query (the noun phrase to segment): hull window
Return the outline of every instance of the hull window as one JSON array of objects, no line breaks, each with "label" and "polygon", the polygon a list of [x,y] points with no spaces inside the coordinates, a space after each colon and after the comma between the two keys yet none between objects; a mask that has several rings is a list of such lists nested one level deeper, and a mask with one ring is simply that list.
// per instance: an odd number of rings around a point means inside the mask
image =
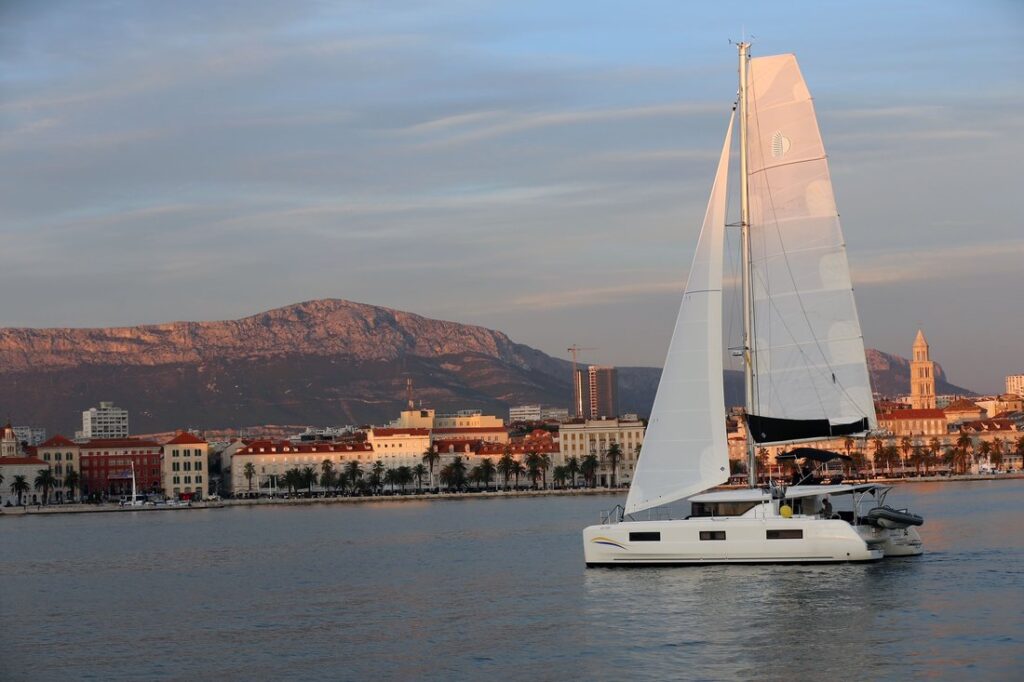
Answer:
[{"label": "hull window", "polygon": [[768,540],[777,539],[803,539],[803,529],[785,529],[783,530],[766,530],[766,536]]},{"label": "hull window", "polygon": [[630,542],[645,541],[651,541],[656,542],[660,541],[660,532],[632,532],[628,534]]},{"label": "hull window", "polygon": [[699,539],[703,541],[722,541],[726,540],[726,531],[700,531],[699,535]]}]

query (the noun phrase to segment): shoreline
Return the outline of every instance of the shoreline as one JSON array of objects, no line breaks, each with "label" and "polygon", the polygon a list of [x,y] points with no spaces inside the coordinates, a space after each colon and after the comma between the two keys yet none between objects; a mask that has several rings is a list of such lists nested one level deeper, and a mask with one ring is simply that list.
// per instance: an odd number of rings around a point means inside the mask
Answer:
[{"label": "shoreline", "polygon": [[[559,490],[490,491],[486,492],[389,495],[357,497],[318,497],[310,498],[298,497],[289,499],[267,498],[226,499],[171,507],[163,506],[121,507],[117,505],[73,504],[50,505],[39,508],[35,506],[0,508],[0,518],[36,515],[143,512],[169,512],[237,507],[287,506],[345,504],[398,503],[429,501],[452,501],[482,499],[517,499],[534,497],[618,495],[629,492],[627,487],[617,488],[587,488]],[[1024,479],[1024,473],[1014,474],[988,474],[875,479],[866,482],[882,484],[923,483],[956,483],[960,482],[1014,480]],[[716,489],[738,489],[746,486],[726,485]]]}]

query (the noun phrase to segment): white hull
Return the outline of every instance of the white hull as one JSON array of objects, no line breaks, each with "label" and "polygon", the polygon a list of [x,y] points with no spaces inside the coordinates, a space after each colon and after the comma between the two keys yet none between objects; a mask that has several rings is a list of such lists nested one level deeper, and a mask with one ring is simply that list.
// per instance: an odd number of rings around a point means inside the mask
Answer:
[{"label": "white hull", "polygon": [[869,545],[853,526],[843,520],[811,517],[776,518],[703,518],[681,520],[625,522],[587,527],[583,533],[586,566],[626,566],[729,563],[826,563],[876,561],[887,555],[882,542]]},{"label": "white hull", "polygon": [[870,547],[877,547],[882,549],[886,557],[917,556],[923,554],[923,542],[917,530],[913,527],[890,529],[864,525],[857,527],[858,532]]}]

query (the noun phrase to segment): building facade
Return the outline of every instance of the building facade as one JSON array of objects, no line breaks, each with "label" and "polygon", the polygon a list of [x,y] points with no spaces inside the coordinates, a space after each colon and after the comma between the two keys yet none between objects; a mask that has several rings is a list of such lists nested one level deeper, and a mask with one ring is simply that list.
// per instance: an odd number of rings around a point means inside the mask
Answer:
[{"label": "building facade", "polygon": [[[81,478],[79,469],[80,457],[80,446],[62,435],[58,434],[36,446],[36,457],[44,461],[52,470],[54,476],[60,484],[54,491],[54,501],[61,502],[76,499],[81,485]],[[75,485],[68,485],[69,481]],[[77,472],[77,482],[75,476]]]},{"label": "building facade", "polygon": [[906,409],[878,415],[878,422],[879,428],[886,430],[898,437],[903,436],[942,435],[947,433],[947,424],[946,415],[942,410],[934,409]]},{"label": "building facade", "polygon": [[1016,374],[1014,375],[1009,375],[1005,377],[1005,392],[1009,394],[1014,394],[1018,396],[1024,396],[1024,374]]},{"label": "building facade", "polygon": [[912,350],[912,360],[910,366],[911,375],[910,379],[911,389],[911,408],[920,410],[927,409],[936,410],[936,396],[934,363],[930,358],[930,349],[922,330],[918,331]]},{"label": "building facade", "polygon": [[587,368],[588,404],[588,411],[587,415],[590,419],[613,418],[619,416],[617,373],[616,368],[611,366],[598,366],[592,365]]},{"label": "building facade", "polygon": [[204,440],[186,431],[182,431],[162,446],[161,473],[161,486],[166,497],[181,500],[196,500],[204,498],[210,482],[209,475],[209,444]]},{"label": "building facade", "polygon": [[14,426],[13,430],[18,441],[28,446],[37,446],[46,440],[46,428],[27,426]]},{"label": "building facade", "polygon": [[645,427],[641,421],[627,421],[616,419],[599,419],[595,420],[577,420],[559,425],[559,458],[556,464],[563,465],[569,458],[575,457],[579,463],[587,456],[592,454],[596,456],[600,464],[597,474],[597,485],[611,485],[612,469],[606,455],[611,444],[615,443],[619,445],[623,455],[617,466],[617,484],[623,485],[631,481],[644,438]]},{"label": "building facade", "polygon": [[[335,443],[323,442],[297,445],[287,441],[262,440],[241,445],[231,454],[228,481],[233,494],[242,496],[261,493],[272,494],[287,492],[281,489],[284,476],[289,469],[311,467],[315,469],[319,480],[322,462],[329,460],[338,474],[342,473],[343,467],[351,461],[357,461],[366,474],[375,459],[372,446],[367,442]],[[318,484],[313,490],[320,490]]]},{"label": "building facade", "polygon": [[82,412],[82,430],[76,433],[76,438],[80,440],[105,440],[129,438],[129,414],[127,410],[116,406],[111,402],[101,402],[99,406]]},{"label": "building facade", "polygon": [[128,438],[124,439],[95,439],[79,444],[82,495],[106,498],[130,495],[132,488],[132,477],[134,472],[136,490],[138,494],[158,492],[161,488],[161,468],[162,446],[154,441]]}]

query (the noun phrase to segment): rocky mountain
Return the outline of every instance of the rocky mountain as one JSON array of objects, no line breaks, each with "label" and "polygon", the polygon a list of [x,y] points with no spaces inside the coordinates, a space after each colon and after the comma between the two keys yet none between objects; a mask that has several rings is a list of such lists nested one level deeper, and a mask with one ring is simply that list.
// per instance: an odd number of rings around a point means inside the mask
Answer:
[{"label": "rocky mountain", "polygon": [[[892,396],[910,393],[910,363],[909,359],[868,348],[866,352],[868,366],[874,391],[885,396]],[[948,381],[944,371],[939,363],[935,363],[936,391],[938,395],[949,394],[974,395],[973,391],[953,384]]]},{"label": "rocky mountain", "polygon": [[[231,321],[173,323],[122,328],[70,329],[0,328],[0,412],[14,421],[45,426],[52,432],[74,432],[81,410],[106,399],[131,409],[131,431],[141,433],[184,427],[212,428],[274,423],[311,424],[379,423],[394,417],[405,401],[407,379],[413,379],[415,400],[442,411],[474,407],[502,415],[509,405],[535,402],[566,405],[571,404],[570,363],[511,340],[505,334],[482,327],[430,319],[410,313],[330,298],[306,302]],[[619,370],[621,411],[648,413],[661,372],[658,368],[624,367]],[[868,355],[881,386],[896,387],[902,371],[904,389],[909,375],[905,360],[873,351]],[[726,399],[733,404],[743,399],[739,373],[726,374]]]}]

